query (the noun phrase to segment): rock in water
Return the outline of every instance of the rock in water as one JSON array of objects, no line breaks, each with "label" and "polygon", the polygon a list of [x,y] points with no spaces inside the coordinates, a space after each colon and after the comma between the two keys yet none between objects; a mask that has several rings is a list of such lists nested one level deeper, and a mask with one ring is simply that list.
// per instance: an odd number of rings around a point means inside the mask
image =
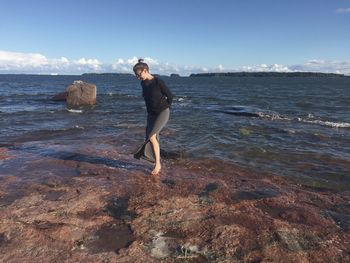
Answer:
[{"label": "rock in water", "polygon": [[69,85],[66,90],[68,94],[66,102],[68,108],[73,108],[86,105],[92,105],[96,104],[96,98],[97,90],[96,85],[84,82],[79,80],[80,81],[74,81],[73,84]]}]

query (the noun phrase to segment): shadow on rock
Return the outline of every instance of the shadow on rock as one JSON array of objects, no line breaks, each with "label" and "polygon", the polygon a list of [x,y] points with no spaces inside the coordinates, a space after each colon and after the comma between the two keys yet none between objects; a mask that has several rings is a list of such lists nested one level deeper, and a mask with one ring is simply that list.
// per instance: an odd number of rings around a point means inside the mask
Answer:
[{"label": "shadow on rock", "polygon": [[8,206],[10,205],[17,200],[25,196],[26,194],[24,192],[18,191],[16,192],[11,192],[4,196],[0,197],[0,207],[4,206]]},{"label": "shadow on rock", "polygon": [[279,195],[279,192],[276,191],[272,189],[262,189],[264,190],[248,191],[240,191],[233,194],[231,198],[233,201],[238,202],[244,200],[256,200],[260,199],[267,198],[275,197]]},{"label": "shadow on rock", "polygon": [[47,157],[59,159],[67,161],[70,160],[80,162],[86,162],[92,164],[100,164],[105,165],[111,167],[129,170],[133,170],[138,169],[142,171],[145,169],[140,165],[132,164],[128,162],[116,160],[101,156],[95,156],[78,153],[74,152],[64,151],[59,151],[52,149],[45,148],[34,146],[30,146],[28,147],[12,147],[11,150],[18,150],[31,153],[40,155],[44,157]]},{"label": "shadow on rock", "polygon": [[128,210],[128,204],[129,198],[127,197],[111,197],[107,202],[107,204],[104,209],[105,212],[110,216],[116,219],[128,221],[133,220],[136,216],[135,212],[131,211]]},{"label": "shadow on rock", "polygon": [[[113,252],[118,253],[120,249],[127,248],[135,239],[131,230],[130,226],[125,224],[118,224],[110,223],[101,226],[94,234],[93,236],[89,238],[86,242],[86,246],[91,253],[95,254],[103,252],[115,251]],[[82,244],[79,245],[82,246]],[[84,241],[79,241],[82,242]]]},{"label": "shadow on rock", "polygon": [[46,200],[53,201],[59,201],[60,197],[61,197],[67,192],[63,191],[48,191],[45,195],[44,199]]},{"label": "shadow on rock", "polygon": [[215,191],[220,186],[216,183],[211,183],[207,184],[204,190],[198,195],[201,203],[211,203],[215,202],[209,197],[210,192]]},{"label": "shadow on rock", "polygon": [[4,233],[0,233],[0,247],[5,245],[7,242],[7,238],[6,238]]},{"label": "shadow on rock", "polygon": [[337,205],[328,210],[325,211],[326,215],[327,215],[333,219],[333,220],[341,229],[346,230],[350,230],[350,203],[342,203],[344,204]]},{"label": "shadow on rock", "polygon": [[161,182],[167,186],[172,189],[174,188],[176,184],[175,180],[171,179],[165,179],[161,181]]},{"label": "shadow on rock", "polygon": [[162,149],[161,148],[160,153],[162,159],[175,160],[182,160],[182,159],[190,157],[189,153],[187,153],[183,150],[177,151],[167,151]]}]

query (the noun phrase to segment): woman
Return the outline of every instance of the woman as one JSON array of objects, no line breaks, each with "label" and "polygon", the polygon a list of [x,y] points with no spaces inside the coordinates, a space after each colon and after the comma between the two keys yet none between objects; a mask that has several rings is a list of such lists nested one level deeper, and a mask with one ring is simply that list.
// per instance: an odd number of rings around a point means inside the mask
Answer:
[{"label": "woman", "polygon": [[146,139],[144,143],[134,155],[134,157],[138,159],[142,158],[156,164],[151,174],[155,176],[158,175],[161,169],[160,156],[159,133],[168,121],[169,120],[170,108],[172,102],[173,96],[172,94],[164,82],[160,79],[150,74],[148,65],[142,61],[144,59],[139,59],[137,64],[134,65],[133,70],[136,76],[141,80],[142,92],[146,105],[148,115],[147,116]]}]

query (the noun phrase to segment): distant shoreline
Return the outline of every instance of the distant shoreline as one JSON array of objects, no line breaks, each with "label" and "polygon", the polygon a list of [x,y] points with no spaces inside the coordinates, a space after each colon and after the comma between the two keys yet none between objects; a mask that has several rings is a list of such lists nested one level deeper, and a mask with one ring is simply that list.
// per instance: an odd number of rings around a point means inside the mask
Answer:
[{"label": "distant shoreline", "polygon": [[[179,77],[350,77],[343,74],[332,73],[310,72],[247,72],[241,71],[243,72],[222,72],[200,73],[192,73],[188,76],[181,76],[180,74],[174,73],[169,75],[152,74],[156,76]],[[130,73],[83,73],[82,76],[93,76],[97,75],[101,76],[134,76]]]},{"label": "distant shoreline", "polygon": [[[169,77],[175,77],[173,78],[180,77],[330,77],[334,78],[345,77],[350,77],[350,75],[341,74],[335,73],[309,72],[247,72],[241,71],[243,72],[220,72],[198,73],[192,73],[188,76],[181,76],[180,74],[174,73],[168,75],[152,74],[156,76]],[[93,73],[71,74],[72,75],[66,74],[41,74],[19,73],[0,73],[0,76],[10,75],[27,76],[33,75],[34,76],[94,76],[133,76],[133,73]]]},{"label": "distant shoreline", "polygon": [[308,72],[229,72],[223,73],[219,72],[221,73],[203,73],[191,74],[190,77],[346,77],[346,75],[342,74],[330,73]]}]

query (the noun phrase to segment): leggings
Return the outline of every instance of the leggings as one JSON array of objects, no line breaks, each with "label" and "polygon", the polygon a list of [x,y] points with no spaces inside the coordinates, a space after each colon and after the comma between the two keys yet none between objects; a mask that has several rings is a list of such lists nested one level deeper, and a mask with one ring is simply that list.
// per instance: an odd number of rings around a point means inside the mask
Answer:
[{"label": "leggings", "polygon": [[169,107],[158,114],[157,115],[153,115],[149,114],[147,117],[146,136],[145,141],[143,144],[137,151],[134,155],[135,158],[140,159],[144,159],[153,163],[155,162],[155,156],[152,145],[149,139],[155,134],[159,144],[159,134],[168,121],[169,120],[170,112]]}]

